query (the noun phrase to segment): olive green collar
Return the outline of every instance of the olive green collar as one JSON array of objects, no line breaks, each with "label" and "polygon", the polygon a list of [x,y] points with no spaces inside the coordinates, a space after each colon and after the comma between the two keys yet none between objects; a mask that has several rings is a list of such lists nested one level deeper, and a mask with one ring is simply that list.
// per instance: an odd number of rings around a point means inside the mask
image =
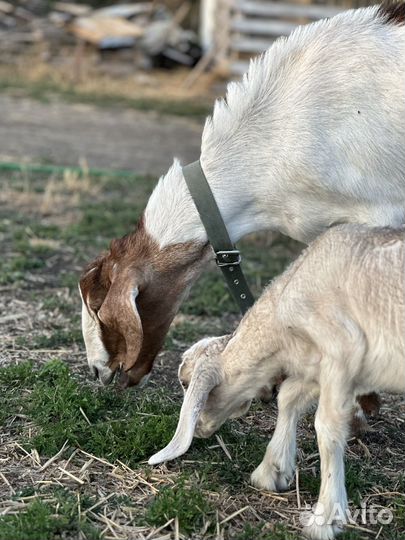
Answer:
[{"label": "olive green collar", "polygon": [[215,199],[201,165],[199,160],[183,167],[183,174],[188,188],[199,214],[207,234],[208,239],[212,246],[216,255],[216,264],[222,271],[231,293],[243,314],[253,305],[254,299],[241,268],[241,257],[240,253],[231,240]]}]

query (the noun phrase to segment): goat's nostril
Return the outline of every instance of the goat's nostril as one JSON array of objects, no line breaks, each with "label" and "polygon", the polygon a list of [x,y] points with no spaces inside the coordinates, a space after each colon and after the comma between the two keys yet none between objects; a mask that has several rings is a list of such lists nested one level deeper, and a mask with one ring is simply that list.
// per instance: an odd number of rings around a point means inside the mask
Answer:
[{"label": "goat's nostril", "polygon": [[97,380],[99,377],[99,369],[98,371],[97,367],[93,367],[93,372],[95,380]]}]

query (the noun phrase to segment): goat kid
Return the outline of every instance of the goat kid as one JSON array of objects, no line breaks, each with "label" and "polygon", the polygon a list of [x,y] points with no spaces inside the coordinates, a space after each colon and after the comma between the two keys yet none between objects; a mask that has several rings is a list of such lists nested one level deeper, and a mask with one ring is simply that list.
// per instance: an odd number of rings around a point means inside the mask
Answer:
[{"label": "goat kid", "polygon": [[303,529],[306,535],[317,540],[332,539],[339,530],[334,511],[346,512],[347,500],[344,477],[344,449],[356,396],[373,391],[405,393],[405,229],[369,229],[355,225],[346,225],[333,228],[314,241],[290,267],[266,289],[262,296],[245,316],[233,335],[201,340],[185,353],[179,371],[179,378],[185,392],[177,430],[169,445],[150,459],[149,464],[156,464],[182,455],[190,446],[193,436],[208,437],[218,429],[226,419],[244,415],[266,380],[271,387],[282,376],[286,377],[278,393],[278,417],[274,433],[262,462],[252,474],[250,482],[257,487],[273,491],[286,490],[295,470],[297,420],[318,399],[315,422],[321,465],[321,487],[314,522]]},{"label": "goat kid", "polygon": [[[288,39],[281,38],[261,57],[253,61],[242,83],[229,83],[226,99],[217,101],[212,117],[207,120],[202,137],[201,162],[233,242],[249,233],[261,230],[279,231],[306,244],[333,224],[351,222],[379,226],[399,226],[405,222],[405,3],[352,10],[295,30]],[[83,302],[82,323],[89,365],[105,385],[112,380],[115,370],[122,366],[126,386],[146,381],[170,325],[183,300],[212,255],[203,226],[187,189],[180,164],[176,162],[159,182],[135,231],[126,237],[112,242],[109,252],[100,256],[87,267],[79,284]]]}]

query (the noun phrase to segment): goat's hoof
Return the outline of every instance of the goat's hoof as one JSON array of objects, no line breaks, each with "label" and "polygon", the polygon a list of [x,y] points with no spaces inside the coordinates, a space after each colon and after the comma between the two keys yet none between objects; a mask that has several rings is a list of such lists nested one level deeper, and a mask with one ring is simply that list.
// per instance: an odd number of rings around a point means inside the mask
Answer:
[{"label": "goat's hoof", "polygon": [[332,524],[323,524],[318,522],[319,517],[311,513],[311,515],[308,519],[311,523],[303,527],[303,533],[305,537],[314,540],[333,540],[342,530],[339,526]]},{"label": "goat's hoof", "polygon": [[287,491],[292,477],[292,473],[281,471],[275,464],[269,465],[261,463],[254,471],[251,476],[251,484],[257,488],[275,492],[280,492]]}]

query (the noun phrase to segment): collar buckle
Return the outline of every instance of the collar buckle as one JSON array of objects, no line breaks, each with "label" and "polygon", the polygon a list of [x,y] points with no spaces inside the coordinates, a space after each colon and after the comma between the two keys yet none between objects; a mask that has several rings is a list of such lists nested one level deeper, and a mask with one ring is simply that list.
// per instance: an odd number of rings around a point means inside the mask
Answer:
[{"label": "collar buckle", "polygon": [[233,250],[229,250],[217,251],[215,260],[218,267],[222,267],[239,265],[242,259],[239,250],[235,249]]}]

